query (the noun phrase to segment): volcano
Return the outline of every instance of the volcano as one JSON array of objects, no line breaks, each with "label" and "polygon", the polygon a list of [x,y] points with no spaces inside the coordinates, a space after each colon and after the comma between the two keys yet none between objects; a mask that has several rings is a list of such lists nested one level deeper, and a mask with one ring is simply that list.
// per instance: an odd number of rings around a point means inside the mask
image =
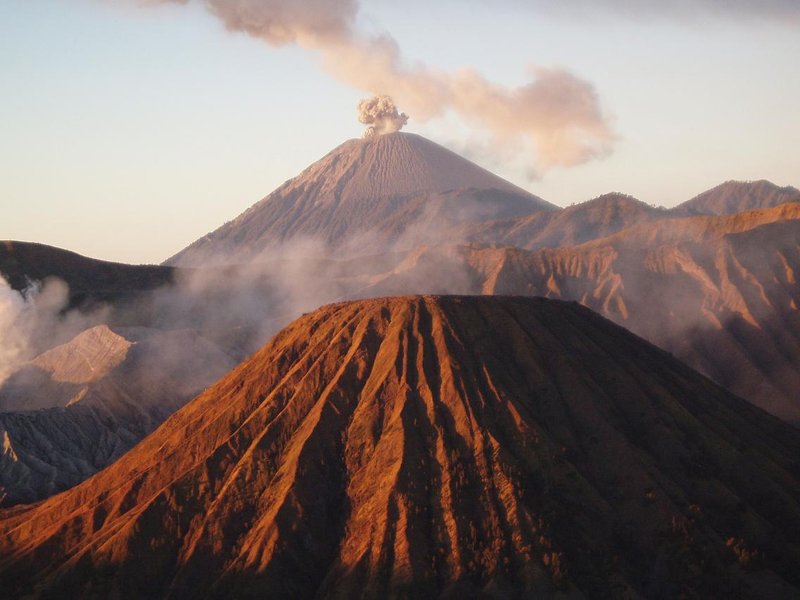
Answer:
[{"label": "volcano", "polygon": [[476,597],[796,597],[800,590],[800,433],[726,391],[667,354],[576,303],[517,297],[400,297],[334,304],[299,318],[243,364],[175,414],[127,455],[83,484],[39,504],[0,512],[0,584],[6,597],[229,598]]},{"label": "volcano", "polygon": [[266,256],[283,243],[313,241],[341,254],[355,254],[373,251],[385,251],[393,243],[411,244],[440,238],[450,228],[472,223],[519,217],[556,207],[489,172],[455,153],[421,136],[398,132],[367,139],[355,139],[347,141],[230,222],[200,239],[166,262],[175,265],[204,265],[226,262],[247,262]]}]

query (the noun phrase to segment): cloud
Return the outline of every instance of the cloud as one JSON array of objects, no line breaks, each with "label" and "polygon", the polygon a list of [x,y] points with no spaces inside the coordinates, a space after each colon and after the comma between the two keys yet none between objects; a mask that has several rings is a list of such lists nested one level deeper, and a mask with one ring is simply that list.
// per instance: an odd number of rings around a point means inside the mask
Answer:
[{"label": "cloud", "polygon": [[76,311],[66,311],[69,294],[68,286],[62,281],[53,277],[42,282],[32,283],[26,290],[19,292],[13,289],[4,278],[0,275],[0,385],[4,382],[11,373],[23,363],[44,349],[66,341],[83,329],[103,320],[106,314],[105,308],[100,308],[89,313],[83,314]]},{"label": "cloud", "polygon": [[220,19],[230,31],[244,32],[252,36],[260,38],[272,45],[298,44],[305,47],[317,47],[348,39],[353,36],[353,24],[359,7],[356,0],[205,0],[205,4],[210,12]]},{"label": "cloud", "polygon": [[755,19],[776,21],[785,25],[796,26],[800,25],[800,2],[795,0],[595,0],[508,0],[510,4],[526,7],[534,11],[567,14],[573,16],[607,13],[613,15],[641,19],[667,18],[672,19],[711,18],[725,20]]},{"label": "cloud", "polygon": [[[532,68],[530,81],[518,87],[507,87],[493,83],[471,68],[451,73],[435,69],[424,64],[407,64],[395,39],[387,34],[376,36],[363,34],[355,27],[359,6],[356,0],[203,0],[205,7],[225,24],[229,31],[245,33],[273,46],[296,45],[317,53],[324,69],[345,84],[373,94],[390,96],[412,114],[417,121],[425,121],[452,113],[471,126],[485,131],[493,144],[499,148],[518,145],[533,152],[535,169],[541,170],[554,166],[571,166],[611,153],[615,137],[592,85],[563,69]],[[202,0],[154,0],[147,4],[198,2]]]}]

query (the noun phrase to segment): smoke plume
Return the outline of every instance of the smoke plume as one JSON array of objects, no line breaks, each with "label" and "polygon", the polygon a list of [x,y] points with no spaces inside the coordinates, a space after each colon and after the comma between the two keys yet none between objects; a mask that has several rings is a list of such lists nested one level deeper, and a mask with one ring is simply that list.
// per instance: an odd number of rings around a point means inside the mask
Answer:
[{"label": "smoke plume", "polygon": [[358,106],[358,119],[360,123],[369,125],[363,134],[363,139],[370,139],[388,133],[400,131],[407,122],[409,117],[404,113],[399,113],[391,98],[384,95],[362,100]]},{"label": "smoke plume", "polygon": [[23,296],[11,288],[4,278],[0,277],[0,384],[8,377],[18,363],[19,357],[25,355],[27,343],[27,336],[16,335],[19,329],[24,327],[24,323],[28,318],[29,313],[28,306]]},{"label": "smoke plume", "polygon": [[33,284],[21,293],[13,289],[4,278],[0,275],[0,385],[20,365],[45,347],[59,343],[84,328],[90,317],[71,312],[65,315],[61,315],[62,310],[66,307],[68,298],[68,288],[64,282],[56,279],[49,279],[44,284],[38,283]]},{"label": "smoke plume", "polygon": [[[511,88],[492,83],[474,70],[466,69],[453,73],[437,70],[423,64],[407,64],[396,41],[390,35],[370,36],[357,30],[356,22],[359,6],[357,0],[152,0],[147,4],[202,2],[212,14],[221,20],[229,31],[246,33],[273,46],[294,44],[317,53],[325,70],[344,83],[370,93],[390,96],[423,121],[453,113],[470,126],[485,132],[496,148],[520,147],[532,150],[535,170],[574,165],[610,154],[615,138],[592,85],[563,69],[533,68],[531,80],[522,86]],[[382,132],[381,127],[395,126],[404,115],[398,114],[396,119],[372,123],[368,135]]]}]

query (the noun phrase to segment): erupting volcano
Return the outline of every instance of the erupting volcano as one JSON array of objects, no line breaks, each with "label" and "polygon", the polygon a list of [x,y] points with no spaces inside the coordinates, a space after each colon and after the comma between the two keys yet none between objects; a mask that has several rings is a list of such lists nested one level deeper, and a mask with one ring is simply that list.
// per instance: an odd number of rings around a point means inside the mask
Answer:
[{"label": "erupting volcano", "polygon": [[393,131],[398,125],[387,125],[389,117],[370,114],[371,133],[363,139],[352,139],[341,145],[233,220],[195,242],[167,261],[171,265],[196,266],[228,262],[247,262],[265,258],[282,245],[312,241],[326,251],[335,249],[339,256],[389,251],[395,244],[403,247],[433,240],[440,240],[451,231],[467,224],[524,216],[556,207],[420,135]]}]

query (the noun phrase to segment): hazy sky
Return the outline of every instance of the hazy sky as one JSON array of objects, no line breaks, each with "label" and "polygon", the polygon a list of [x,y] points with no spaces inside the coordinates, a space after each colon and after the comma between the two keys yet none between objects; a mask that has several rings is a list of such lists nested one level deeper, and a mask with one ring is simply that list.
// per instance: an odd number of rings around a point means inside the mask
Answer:
[{"label": "hazy sky", "polygon": [[[132,262],[159,262],[236,215],[347,138],[361,135],[355,106],[369,91],[354,89],[363,81],[358,61],[345,73],[331,64],[330,39],[306,36],[301,22],[300,45],[275,46],[223,27],[225,5],[281,4],[281,0],[197,0],[141,8],[135,0],[0,0],[0,238],[45,242],[99,258]],[[671,206],[727,179],[769,179],[780,185],[800,185],[800,3],[796,0],[688,0],[669,3],[650,1],[462,0],[458,1],[296,0],[291,6],[340,7],[358,17],[344,24],[367,37],[390,34],[410,81],[396,83],[417,108],[428,109],[408,88],[417,73],[454,74],[467,67],[484,90],[514,89],[552,72],[565,74],[602,114],[602,127],[573,132],[573,142],[601,136],[604,151],[558,153],[558,161],[544,161],[549,114],[560,106],[526,112],[529,96],[508,92],[507,99],[532,128],[534,144],[490,144],[485,122],[509,134],[510,112],[500,124],[474,103],[462,103],[446,89],[453,109],[423,122],[401,102],[397,104],[411,116],[407,128],[463,153],[537,195],[562,206],[612,191],[624,191],[650,203]],[[234,27],[252,29],[252,19]],[[541,90],[529,102],[542,102]]]}]

